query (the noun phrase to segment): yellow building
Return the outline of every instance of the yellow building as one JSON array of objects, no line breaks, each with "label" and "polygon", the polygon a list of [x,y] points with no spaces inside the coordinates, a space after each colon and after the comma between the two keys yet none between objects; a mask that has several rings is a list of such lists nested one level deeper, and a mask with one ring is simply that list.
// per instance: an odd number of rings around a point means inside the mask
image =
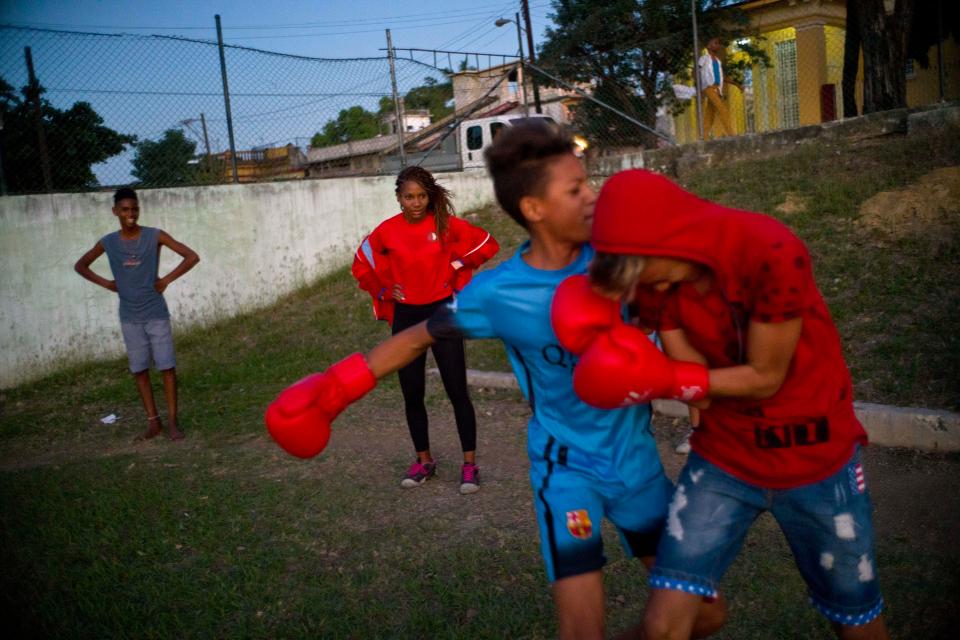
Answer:
[{"label": "yellow building", "polygon": [[[749,16],[751,25],[760,37],[753,42],[766,51],[770,65],[754,65],[747,73],[742,87],[727,84],[724,92],[737,134],[776,130],[820,123],[844,117],[842,80],[845,36],[846,4],[843,0],[749,0],[738,6]],[[929,55],[930,67],[924,70],[916,62],[908,61],[906,76],[908,107],[914,107],[937,103],[941,98],[941,78],[936,47],[932,47]],[[946,100],[960,100],[960,48],[955,40],[950,39],[942,43],[943,75],[943,95]],[[690,104],[674,121],[677,143],[685,143],[697,140],[696,103],[691,99]],[[856,90],[858,113],[862,108],[862,56]],[[727,61],[734,60],[740,53],[736,41],[727,46]]]}]

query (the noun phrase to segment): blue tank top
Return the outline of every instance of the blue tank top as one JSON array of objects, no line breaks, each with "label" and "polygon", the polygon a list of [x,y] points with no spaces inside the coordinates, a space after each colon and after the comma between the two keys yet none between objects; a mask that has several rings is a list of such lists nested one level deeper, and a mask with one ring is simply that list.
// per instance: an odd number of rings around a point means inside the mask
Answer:
[{"label": "blue tank top", "polygon": [[140,234],[138,239],[130,241],[121,238],[119,230],[104,236],[100,241],[107,255],[112,273],[117,286],[119,298],[119,316],[121,322],[144,322],[157,319],[166,319],[170,317],[168,308],[163,297],[154,287],[158,276],[159,260],[159,229],[148,227],[140,227]]}]

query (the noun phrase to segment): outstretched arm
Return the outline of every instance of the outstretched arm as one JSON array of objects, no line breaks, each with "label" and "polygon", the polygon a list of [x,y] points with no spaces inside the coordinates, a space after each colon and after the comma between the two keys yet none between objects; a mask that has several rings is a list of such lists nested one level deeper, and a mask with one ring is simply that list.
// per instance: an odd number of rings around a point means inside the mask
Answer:
[{"label": "outstretched arm", "polygon": [[179,264],[165,276],[157,280],[155,287],[161,294],[169,285],[191,269],[200,261],[198,254],[186,245],[176,240],[166,232],[161,230],[158,239],[159,244],[169,248],[178,254],[183,258]]},{"label": "outstretched arm", "polygon": [[427,321],[422,322],[396,334],[374,347],[366,356],[368,365],[375,376],[378,380],[400,369],[414,360],[425,352],[435,341],[427,329]]},{"label": "outstretched arm", "polygon": [[90,265],[100,256],[106,251],[99,240],[94,246],[84,254],[75,264],[75,271],[82,277],[112,292],[118,292],[115,281],[107,279],[97,274],[90,269]]},{"label": "outstretched arm", "polygon": [[324,449],[329,439],[331,422],[348,406],[361,398],[374,388],[378,380],[409,363],[425,351],[433,342],[425,321],[393,336],[372,349],[367,356],[355,353],[334,364],[321,373],[312,374],[285,389],[267,409],[265,420],[271,434],[278,444],[290,453],[303,458],[313,457]]}]

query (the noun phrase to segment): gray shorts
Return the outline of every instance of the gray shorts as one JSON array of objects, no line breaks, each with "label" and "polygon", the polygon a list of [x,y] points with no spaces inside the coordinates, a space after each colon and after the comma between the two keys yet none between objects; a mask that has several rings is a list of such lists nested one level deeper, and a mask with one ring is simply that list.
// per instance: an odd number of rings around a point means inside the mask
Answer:
[{"label": "gray shorts", "polygon": [[176,368],[170,319],[160,319],[141,322],[121,322],[121,328],[127,352],[131,373],[138,373],[149,369],[152,362],[159,371]]}]

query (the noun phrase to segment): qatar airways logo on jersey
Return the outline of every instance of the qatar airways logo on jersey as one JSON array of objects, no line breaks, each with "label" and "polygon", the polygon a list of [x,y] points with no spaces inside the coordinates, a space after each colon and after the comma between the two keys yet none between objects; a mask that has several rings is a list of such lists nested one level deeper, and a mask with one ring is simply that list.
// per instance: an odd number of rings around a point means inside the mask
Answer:
[{"label": "qatar airways logo on jersey", "polygon": [[544,346],[541,350],[541,354],[544,361],[550,365],[573,370],[578,360],[577,356],[563,349],[559,344],[552,343]]}]

